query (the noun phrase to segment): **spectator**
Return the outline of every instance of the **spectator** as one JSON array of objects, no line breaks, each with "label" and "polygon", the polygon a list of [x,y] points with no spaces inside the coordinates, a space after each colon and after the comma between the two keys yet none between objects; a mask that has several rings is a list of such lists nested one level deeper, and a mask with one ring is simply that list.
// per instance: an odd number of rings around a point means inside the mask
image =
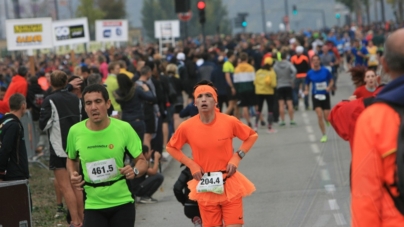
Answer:
[{"label": "spectator", "polygon": [[119,112],[121,111],[121,107],[120,106],[116,101],[115,96],[114,98],[113,92],[117,90],[119,88],[117,80],[117,78],[116,78],[120,71],[120,67],[118,62],[111,62],[108,67],[109,73],[110,73],[105,81],[107,91],[108,91],[112,106],[113,106],[114,110],[118,111]]},{"label": "spectator", "polygon": [[159,160],[161,156],[159,152],[153,152],[153,150],[149,150],[148,146],[143,145],[143,154],[148,162],[153,157],[154,162],[152,167],[147,169],[146,174],[141,177],[136,178],[132,181],[135,195],[140,198],[139,203],[148,204],[155,203],[159,202],[155,199],[151,197],[158,189],[164,181],[164,176],[158,172]]},{"label": "spectator", "polygon": [[28,158],[24,138],[24,129],[20,119],[25,114],[27,107],[26,98],[22,94],[16,93],[9,98],[9,105],[10,113],[0,119],[0,139],[1,143],[0,150],[0,181],[23,180],[29,179]]},{"label": "spectator", "polygon": [[102,76],[102,80],[105,81],[108,75],[108,63],[107,65],[106,60],[104,56],[103,55],[99,55],[101,56],[98,56],[99,69]]},{"label": "spectator", "polygon": [[0,101],[0,113],[3,114],[8,113],[9,109],[8,101],[11,96],[16,93],[20,93],[26,97],[27,96],[28,84],[26,78],[28,74],[28,70],[26,67],[22,66],[18,68],[18,74],[14,76],[13,77],[11,82],[6,92],[2,101]]}]

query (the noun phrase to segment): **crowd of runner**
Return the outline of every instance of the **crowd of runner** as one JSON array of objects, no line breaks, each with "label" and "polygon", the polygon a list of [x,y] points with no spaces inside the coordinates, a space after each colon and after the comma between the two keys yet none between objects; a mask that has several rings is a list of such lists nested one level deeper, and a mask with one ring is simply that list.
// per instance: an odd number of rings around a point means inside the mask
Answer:
[{"label": "crowd of runner", "polygon": [[[305,31],[297,33],[247,34],[208,37],[204,46],[196,38],[178,42],[176,46],[166,46],[160,55],[156,44],[140,45],[76,55],[73,63],[70,55],[37,55],[35,63],[35,75],[28,72],[29,65],[26,55],[6,56],[0,63],[0,115],[10,111],[10,97],[19,92],[26,97],[26,108],[31,111],[32,119],[41,135],[36,151],[36,158],[42,157],[49,142],[50,161],[49,168],[55,173],[55,187],[57,210],[55,218],[64,216],[63,198],[68,209],[70,226],[101,226],[102,217],[118,213],[123,217],[135,211],[125,206],[134,202],[130,194],[136,195],[139,203],[157,203],[153,196],[165,179],[159,171],[159,164],[167,159],[166,146],[171,155],[189,167],[181,175],[174,188],[177,199],[185,206],[195,207],[188,194],[195,199],[194,189],[185,190],[187,180],[202,178],[204,166],[210,171],[219,171],[227,169],[223,162],[214,166],[197,165],[179,154],[182,145],[195,139],[185,132],[193,123],[181,124],[187,117],[195,115],[206,107],[200,102],[217,102],[218,111],[242,120],[247,127],[236,126],[243,140],[254,137],[261,127],[265,127],[267,133],[276,133],[279,128],[300,124],[294,120],[294,112],[299,111],[301,98],[306,110],[315,110],[323,137],[320,142],[327,142],[326,126],[330,124],[331,97],[338,91],[337,82],[339,72],[349,70],[357,88],[350,100],[373,96],[381,82],[377,79],[381,72],[380,59],[387,34],[398,27],[394,24],[386,23],[363,27],[349,26],[319,31]],[[191,215],[186,215],[198,226],[205,217],[210,226],[217,226],[223,220],[207,215],[208,203],[203,204]],[[92,149],[104,149],[117,150],[116,158],[92,157],[86,153]],[[232,162],[229,175],[253,143],[241,150],[240,159],[229,156]],[[117,201],[110,201],[111,192],[126,190]],[[223,218],[231,224],[243,224],[239,221],[233,222],[237,217],[230,215]],[[123,222],[134,223],[134,220],[119,219],[114,226],[124,226]],[[8,177],[0,161],[0,174],[5,181]],[[243,195],[251,194],[254,189],[253,185],[244,189]],[[82,192],[75,189],[84,187],[86,199],[84,207]],[[105,192],[103,187],[114,187],[113,191]],[[199,81],[210,81],[214,84],[200,84]],[[206,162],[200,157],[194,157],[195,161]],[[214,202],[224,202],[223,198],[217,197]],[[117,151],[122,148],[126,151],[121,154]],[[115,177],[119,171],[124,177]],[[220,115],[224,122],[231,121]],[[250,182],[236,174],[242,181]],[[108,168],[107,174],[99,174]],[[19,178],[28,179],[26,174]],[[127,180],[129,186],[125,185],[123,180]],[[206,90],[198,90],[198,85]],[[106,184],[105,179],[113,179]],[[241,201],[234,202],[239,207]],[[207,123],[210,115],[206,114]]]}]

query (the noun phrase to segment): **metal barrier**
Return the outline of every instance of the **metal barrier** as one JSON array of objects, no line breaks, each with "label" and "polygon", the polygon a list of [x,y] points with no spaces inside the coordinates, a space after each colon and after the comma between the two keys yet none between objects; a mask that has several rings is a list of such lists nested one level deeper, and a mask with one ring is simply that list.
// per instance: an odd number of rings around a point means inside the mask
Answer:
[{"label": "metal barrier", "polygon": [[[35,152],[39,139],[41,132],[39,128],[38,122],[34,122],[32,119],[32,116],[30,111],[26,111],[25,115],[20,119],[24,129],[24,134],[25,142],[27,153],[29,163],[32,163],[37,164],[44,168],[48,168],[49,167],[36,158],[36,152]],[[49,156],[48,148],[50,143],[46,142],[43,150],[44,154],[44,156]]]}]

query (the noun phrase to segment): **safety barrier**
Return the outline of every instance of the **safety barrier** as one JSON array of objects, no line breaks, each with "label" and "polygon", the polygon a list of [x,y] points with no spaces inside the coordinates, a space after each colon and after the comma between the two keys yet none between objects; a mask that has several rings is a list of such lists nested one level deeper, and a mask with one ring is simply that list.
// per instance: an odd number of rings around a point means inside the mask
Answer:
[{"label": "safety barrier", "polygon": [[[41,132],[39,128],[38,122],[34,122],[32,119],[31,111],[27,111],[23,117],[21,118],[21,122],[23,126],[24,130],[24,136],[28,159],[30,163],[38,164],[43,167],[48,169],[47,165],[46,165],[36,158],[36,152],[35,152],[39,139]],[[49,156],[48,148],[49,144],[45,142],[45,146],[43,150],[45,156]]]}]

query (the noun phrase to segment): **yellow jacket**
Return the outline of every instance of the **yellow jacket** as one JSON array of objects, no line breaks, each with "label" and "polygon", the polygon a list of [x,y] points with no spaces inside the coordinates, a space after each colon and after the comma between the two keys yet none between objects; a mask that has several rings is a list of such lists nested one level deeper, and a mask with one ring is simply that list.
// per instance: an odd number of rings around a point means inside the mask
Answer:
[{"label": "yellow jacket", "polygon": [[273,95],[274,93],[274,88],[276,88],[277,84],[276,75],[275,71],[272,69],[268,71],[268,70],[261,69],[256,72],[254,83],[255,87],[255,93],[261,95]]}]

